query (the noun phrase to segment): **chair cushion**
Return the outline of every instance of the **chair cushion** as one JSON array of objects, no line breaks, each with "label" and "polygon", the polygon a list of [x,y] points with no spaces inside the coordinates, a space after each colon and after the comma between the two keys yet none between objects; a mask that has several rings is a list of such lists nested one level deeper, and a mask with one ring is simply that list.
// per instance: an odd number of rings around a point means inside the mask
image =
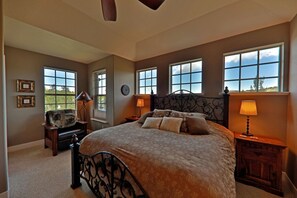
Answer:
[{"label": "chair cushion", "polygon": [[84,133],[85,133],[85,131],[80,129],[77,129],[73,130],[61,133],[58,134],[58,139],[59,141],[67,139],[71,139],[74,134],[77,134],[75,135],[79,136]]},{"label": "chair cushion", "polygon": [[55,126],[59,128],[64,128],[74,126],[77,120],[76,117],[75,110],[67,109],[63,110],[59,110],[47,111],[46,114],[46,122],[50,125]]}]

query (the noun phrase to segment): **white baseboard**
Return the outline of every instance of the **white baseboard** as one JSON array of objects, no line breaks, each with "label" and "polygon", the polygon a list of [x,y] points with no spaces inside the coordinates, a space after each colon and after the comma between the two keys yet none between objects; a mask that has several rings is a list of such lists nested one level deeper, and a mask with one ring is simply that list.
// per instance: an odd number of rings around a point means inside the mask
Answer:
[{"label": "white baseboard", "polygon": [[295,186],[292,182],[288,176],[286,172],[282,172],[283,182],[284,180],[284,185],[288,187],[288,189],[290,192],[291,195],[292,193],[292,198],[297,198],[297,190]]},{"label": "white baseboard", "polygon": [[44,142],[43,138],[42,140],[39,140],[31,142],[26,143],[13,146],[8,147],[8,152],[12,152],[28,148],[35,146],[40,146],[40,145],[42,146]]},{"label": "white baseboard", "polygon": [[8,193],[8,191],[7,191],[5,192],[4,192],[0,194],[0,198],[9,198]]}]

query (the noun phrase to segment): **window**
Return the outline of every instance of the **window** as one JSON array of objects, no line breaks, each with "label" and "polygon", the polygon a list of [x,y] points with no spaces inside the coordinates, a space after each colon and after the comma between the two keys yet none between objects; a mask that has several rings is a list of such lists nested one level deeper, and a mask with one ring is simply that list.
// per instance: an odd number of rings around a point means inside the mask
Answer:
[{"label": "window", "polygon": [[151,92],[152,90],[154,94],[157,94],[157,69],[155,68],[149,68],[151,69],[141,70],[137,71],[138,81],[138,94],[151,94]]},{"label": "window", "polygon": [[100,111],[106,111],[106,70],[101,70],[94,73],[95,85],[95,108]]},{"label": "window", "polygon": [[61,70],[50,68],[44,68],[44,97],[45,111],[53,110],[66,109],[76,109],[76,99],[75,101],[76,93],[76,72]]},{"label": "window", "polygon": [[266,47],[260,47],[256,49],[250,50],[246,50],[239,52],[233,53],[229,53],[224,55],[224,87],[227,85],[230,91],[239,92],[277,92],[281,90],[280,86],[281,82],[281,77],[282,60],[282,44]]},{"label": "window", "polygon": [[190,91],[194,93],[201,93],[202,91],[202,87],[201,89],[202,83],[202,61],[203,60],[199,59],[197,60],[193,60],[180,63],[171,64],[170,67],[171,80],[170,81],[170,87],[171,92],[174,92],[182,89]]}]

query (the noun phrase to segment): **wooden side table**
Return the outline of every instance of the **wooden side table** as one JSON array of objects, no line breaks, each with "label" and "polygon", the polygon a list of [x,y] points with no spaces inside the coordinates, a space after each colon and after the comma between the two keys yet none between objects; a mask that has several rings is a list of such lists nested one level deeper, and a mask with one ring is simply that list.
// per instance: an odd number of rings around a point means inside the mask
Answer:
[{"label": "wooden side table", "polygon": [[277,139],[271,138],[254,136],[248,137],[244,136],[239,133],[235,133],[236,151],[236,166],[235,177],[237,181],[257,187],[277,195],[283,196],[282,185],[282,160],[283,150],[287,147],[284,143]]},{"label": "wooden side table", "polygon": [[126,122],[131,122],[136,121],[140,118],[136,116],[131,116],[124,119],[126,119]]}]

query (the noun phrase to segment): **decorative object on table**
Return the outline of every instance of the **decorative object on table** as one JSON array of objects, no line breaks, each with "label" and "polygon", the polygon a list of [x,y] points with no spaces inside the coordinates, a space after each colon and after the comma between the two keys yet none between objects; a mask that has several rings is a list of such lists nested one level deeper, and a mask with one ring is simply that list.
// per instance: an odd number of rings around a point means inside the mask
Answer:
[{"label": "decorative object on table", "polygon": [[128,85],[122,85],[121,88],[121,93],[125,96],[126,96],[130,93],[130,89]]},{"label": "decorative object on table", "polygon": [[139,109],[139,117],[141,117],[141,108],[144,107],[144,99],[137,99],[137,105],[136,105]]},{"label": "decorative object on table", "polygon": [[35,107],[35,96],[31,95],[20,95],[18,96],[17,97],[17,108],[31,107]]},{"label": "decorative object on table", "polygon": [[82,91],[76,98],[77,101],[82,101],[83,105],[82,106],[83,112],[82,121],[86,121],[87,117],[86,116],[87,112],[86,111],[86,103],[87,103],[93,99],[88,95],[88,93],[84,91]]},{"label": "decorative object on table", "polygon": [[24,80],[18,79],[17,82],[17,92],[34,92],[35,90],[35,81],[29,80]]},{"label": "decorative object on table", "polygon": [[245,133],[241,133],[244,135],[249,136],[253,136],[253,134],[249,133],[249,116],[256,115],[257,115],[257,111],[256,102],[255,100],[242,100],[241,104],[240,113],[242,115],[246,115],[247,117],[247,128]]}]

